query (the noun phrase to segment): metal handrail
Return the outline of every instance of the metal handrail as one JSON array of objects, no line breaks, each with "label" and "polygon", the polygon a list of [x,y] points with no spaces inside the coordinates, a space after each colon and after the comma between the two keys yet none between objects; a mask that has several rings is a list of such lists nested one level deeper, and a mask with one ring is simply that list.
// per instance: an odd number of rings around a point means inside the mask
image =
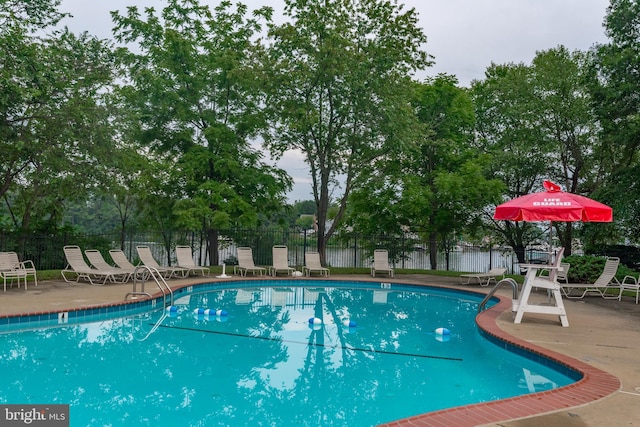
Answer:
[{"label": "metal handrail", "polygon": [[[125,300],[132,295],[143,295],[151,297],[151,295],[144,291],[145,278],[149,276],[153,278],[157,286],[163,294],[163,307],[167,307],[167,293],[170,297],[169,305],[173,305],[174,301],[174,296],[173,292],[162,276],[158,269],[144,265],[137,265],[134,272],[133,290],[125,295]],[[141,291],[136,291],[138,278],[140,278],[141,284]],[[138,271],[140,270],[147,270],[145,271]]]},{"label": "metal handrail", "polygon": [[494,295],[497,290],[502,284],[507,283],[511,285],[513,289],[513,299],[514,301],[518,299],[518,284],[514,279],[510,278],[504,278],[497,282],[494,286],[489,292],[478,306],[478,314],[482,312],[490,298]]}]

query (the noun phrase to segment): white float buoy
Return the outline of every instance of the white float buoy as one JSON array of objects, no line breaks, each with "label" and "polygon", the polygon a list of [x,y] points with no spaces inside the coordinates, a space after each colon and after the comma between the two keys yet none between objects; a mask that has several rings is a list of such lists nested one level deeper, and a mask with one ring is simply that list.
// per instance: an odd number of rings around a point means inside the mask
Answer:
[{"label": "white float buoy", "polygon": [[315,317],[313,317],[308,320],[309,324],[317,325],[321,325],[323,323],[322,319]]},{"label": "white float buoy", "polygon": [[356,321],[348,319],[343,322],[344,327],[353,328],[357,327],[357,325]]},{"label": "white float buoy", "polygon": [[445,336],[451,335],[450,334],[450,330],[446,328],[442,327],[438,327],[440,328],[436,328],[434,332],[435,332],[436,335]]},{"label": "white float buoy", "polygon": [[166,311],[171,312],[177,312],[178,310],[177,306],[171,305],[166,307]]},{"label": "white float buoy", "polygon": [[[207,316],[214,317],[224,317],[228,315],[227,311],[219,309],[205,309],[199,314],[203,314]],[[203,309],[198,309],[201,310]]]},{"label": "white float buoy", "polygon": [[206,310],[202,308],[197,308],[193,310],[194,314],[205,314]]}]

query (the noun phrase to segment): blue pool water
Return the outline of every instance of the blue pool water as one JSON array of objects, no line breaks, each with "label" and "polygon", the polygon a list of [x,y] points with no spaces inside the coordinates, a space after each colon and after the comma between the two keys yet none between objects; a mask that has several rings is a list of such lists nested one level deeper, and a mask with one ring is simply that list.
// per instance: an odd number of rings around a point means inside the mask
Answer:
[{"label": "blue pool water", "polygon": [[[244,289],[225,289],[217,285],[195,286],[192,292],[178,295],[175,304],[179,312],[170,314],[162,308],[116,319],[96,318],[92,322],[41,327],[31,323],[26,330],[4,333],[0,340],[1,403],[69,404],[71,426],[285,426],[370,426],[438,409],[499,399],[559,387],[576,381],[575,374],[554,370],[541,361],[509,353],[483,337],[474,321],[480,297],[467,293],[425,287],[348,282],[307,281],[299,280],[233,282]],[[193,313],[197,308],[224,309],[228,316],[210,316]],[[444,327],[451,332],[447,337],[433,332]],[[323,319],[321,326],[308,323],[311,318]],[[356,327],[346,326],[350,320]]]}]

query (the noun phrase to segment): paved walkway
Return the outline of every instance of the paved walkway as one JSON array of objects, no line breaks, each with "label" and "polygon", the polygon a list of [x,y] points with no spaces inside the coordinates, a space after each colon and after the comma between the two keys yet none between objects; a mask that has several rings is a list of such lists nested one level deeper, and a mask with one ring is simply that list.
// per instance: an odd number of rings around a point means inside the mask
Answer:
[{"label": "paved walkway", "polygon": [[[571,357],[607,372],[620,379],[621,389],[598,401],[582,406],[530,418],[490,424],[494,426],[511,427],[556,426],[560,427],[605,426],[609,427],[640,426],[640,305],[636,305],[633,298],[627,297],[621,302],[594,297],[588,297],[582,300],[564,300],[570,324],[568,328],[561,327],[557,316],[526,314],[521,324],[514,324],[510,309],[497,316],[497,326],[506,332],[523,340]],[[87,284],[72,284],[54,281],[44,281],[36,287],[31,281],[27,291],[12,286],[0,298],[0,316],[24,313],[34,313],[104,305],[123,301],[125,294],[133,289],[131,284],[109,284],[105,286],[94,286]],[[477,290],[486,294],[489,289],[471,285],[460,285],[457,279],[425,275],[400,275],[394,280],[399,282],[438,285]],[[200,283],[218,279],[213,278],[197,279],[170,280],[171,286],[180,286],[189,283]],[[355,280],[372,280],[367,276],[331,277]],[[510,290],[505,288],[497,293],[510,298]],[[538,294],[536,298],[546,299],[546,294]]]}]

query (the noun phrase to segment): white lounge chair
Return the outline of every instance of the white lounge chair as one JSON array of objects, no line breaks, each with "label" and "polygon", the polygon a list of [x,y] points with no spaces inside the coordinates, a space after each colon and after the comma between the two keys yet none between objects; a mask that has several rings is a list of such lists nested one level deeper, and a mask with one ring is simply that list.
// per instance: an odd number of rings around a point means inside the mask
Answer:
[{"label": "white lounge chair", "polygon": [[[471,273],[463,274],[459,276],[462,284],[470,284],[473,279],[477,281],[480,286],[488,286],[491,282],[496,283],[498,277],[504,278],[507,268],[491,268],[488,272],[482,273]],[[466,278],[466,281],[462,280]]]},{"label": "white lounge chair", "polygon": [[[103,271],[92,268],[86,263],[81,250],[78,246],[68,245],[63,248],[67,264],[66,268],[61,271],[63,278],[66,282],[73,282],[67,277],[68,273],[76,276],[76,283],[80,281],[80,279],[86,279],[93,285],[104,285],[108,280],[114,282],[118,280],[111,271]],[[94,283],[94,279],[103,281],[101,282]]]},{"label": "white lounge chair", "polygon": [[141,245],[136,247],[137,252],[142,264],[148,267],[153,270],[157,270],[163,277],[168,279],[175,276],[176,277],[180,276],[182,277],[186,277],[188,270],[180,267],[162,266],[156,261],[153,255],[149,246]]},{"label": "white lounge chair", "polygon": [[618,298],[620,302],[624,291],[628,291],[635,292],[635,303],[638,304],[640,295],[640,279],[632,276],[626,275],[620,285],[620,290]]},{"label": "white lounge chair", "polygon": [[269,267],[269,274],[275,277],[278,272],[284,272],[288,275],[292,275],[297,270],[294,268],[289,266],[288,261],[288,250],[287,246],[280,245],[276,245],[272,247],[273,265]]},{"label": "white lounge chair", "polygon": [[[566,298],[581,299],[590,294],[597,294],[605,299],[619,299],[621,284],[615,277],[620,261],[619,257],[607,257],[603,271],[593,284],[561,284],[561,290]],[[607,294],[607,290],[614,290],[618,291],[615,295],[611,294]],[[573,292],[577,290],[577,294]]]},{"label": "white lounge chair", "polygon": [[376,272],[381,272],[387,274],[391,277],[394,277],[394,271],[389,262],[388,253],[387,249],[375,249],[374,252],[374,258],[373,263],[371,267],[371,273],[372,277],[375,277]]},{"label": "white lounge chair", "polygon": [[127,270],[135,270],[136,266],[130,262],[122,250],[117,249],[113,249],[108,252],[117,267]]},{"label": "white lounge chair", "polygon": [[85,251],[85,255],[87,258],[91,267],[101,271],[112,272],[114,276],[120,279],[119,281],[123,283],[127,282],[132,276],[135,270],[126,270],[119,267],[115,267],[107,263],[99,250],[94,249],[90,249]]},{"label": "white lounge chair", "polygon": [[266,268],[256,266],[253,259],[252,250],[250,247],[237,247],[237,253],[238,265],[234,266],[234,274],[238,274],[238,273],[242,276],[246,276],[247,272],[251,272],[254,274],[265,275],[267,270]]},{"label": "white lounge chair", "polygon": [[10,279],[10,285],[14,284],[13,283],[14,279],[17,279],[18,289],[20,286],[20,280],[24,278],[25,286],[25,290],[27,290],[27,272],[18,261],[17,264],[12,257],[9,252],[0,252],[0,277],[2,277],[4,286],[4,291],[6,292],[7,279]]},{"label": "white lounge chair", "polygon": [[111,249],[109,253],[115,265],[123,270],[132,272],[132,277],[137,277],[135,278],[141,279],[145,278],[146,269],[136,269],[137,267],[132,263],[129,260],[123,251],[119,249]]},{"label": "white lounge chair", "polygon": [[321,276],[329,277],[329,269],[321,265],[320,256],[319,252],[305,252],[305,265],[302,270],[304,275],[305,273],[308,278],[313,272],[317,272]]},{"label": "white lounge chair", "polygon": [[209,269],[205,267],[199,266],[196,265],[193,259],[192,248],[189,246],[176,246],[176,252],[177,266],[182,268],[187,269],[187,276],[192,272],[196,273],[199,272],[203,276],[209,276]]},{"label": "white lounge chair", "polygon": [[20,261],[17,252],[7,252],[10,262],[14,264],[19,266],[19,269],[24,269],[27,273],[27,279],[30,275],[34,277],[35,286],[37,286],[37,273],[36,269],[32,260],[28,260]]}]

